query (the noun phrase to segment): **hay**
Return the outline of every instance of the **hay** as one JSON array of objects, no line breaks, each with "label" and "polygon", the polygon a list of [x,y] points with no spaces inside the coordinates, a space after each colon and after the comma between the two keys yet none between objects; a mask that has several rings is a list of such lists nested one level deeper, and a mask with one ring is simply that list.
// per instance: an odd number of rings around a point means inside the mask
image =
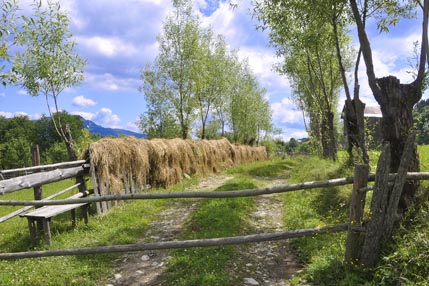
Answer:
[{"label": "hay", "polygon": [[116,194],[126,192],[133,192],[137,189],[143,189],[146,185],[168,187],[182,180],[185,174],[191,175],[196,173],[205,174],[219,171],[229,166],[261,160],[266,160],[268,155],[265,147],[254,147],[232,144],[227,139],[215,140],[156,139],[148,140],[131,137],[113,139],[104,138],[89,145],[89,151],[84,154],[85,158],[90,160],[91,166],[97,177],[100,194]]}]

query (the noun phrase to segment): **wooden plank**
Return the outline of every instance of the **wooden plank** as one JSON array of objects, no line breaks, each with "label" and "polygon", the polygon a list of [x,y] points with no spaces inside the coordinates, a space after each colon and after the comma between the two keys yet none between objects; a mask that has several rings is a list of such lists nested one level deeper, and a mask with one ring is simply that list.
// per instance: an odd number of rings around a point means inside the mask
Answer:
[{"label": "wooden plank", "polygon": [[59,169],[51,171],[33,174],[28,175],[14,178],[6,180],[0,181],[0,194],[2,195],[8,193],[14,192],[22,189],[29,188],[36,186],[50,183],[74,177],[78,175],[83,175],[85,169],[81,166],[65,169]]},{"label": "wooden plank", "polygon": [[[11,213],[7,215],[0,218],[0,223],[1,223],[10,219],[27,211],[34,207],[32,206],[27,206],[23,208],[22,208]],[[61,195],[79,186],[79,184],[75,184],[59,192],[47,197],[46,198],[41,201],[44,201],[49,200]]]},{"label": "wooden plank", "polygon": [[311,228],[281,232],[257,234],[233,237],[213,238],[196,240],[174,241],[130,244],[126,245],[120,245],[96,247],[72,249],[24,252],[6,253],[0,253],[0,260],[57,256],[84,255],[92,254],[113,253],[128,252],[148,250],[175,249],[197,247],[206,247],[217,246],[234,245],[267,241],[271,241],[317,235],[325,233],[338,232],[348,230],[348,223],[344,223],[331,226]]},{"label": "wooden plank", "polygon": [[48,218],[53,217],[57,215],[77,208],[87,204],[88,203],[82,203],[78,204],[74,204],[55,206],[45,206],[32,211],[21,215],[23,217],[29,217]]},{"label": "wooden plank", "polygon": [[[116,195],[109,195],[79,199],[61,200],[49,201],[44,203],[39,201],[29,200],[0,200],[0,205],[24,205],[61,205],[79,203],[86,203],[103,202],[121,200],[141,200],[164,199],[181,198],[179,199],[190,198],[222,198],[247,197],[263,195],[296,191],[326,187],[330,187],[351,184],[353,181],[353,177],[348,177],[346,178],[342,178],[323,181],[319,181],[307,182],[295,184],[258,189],[241,190],[224,192],[225,191],[201,192],[175,192],[143,193]],[[429,172],[424,173],[407,173],[407,180],[429,180]],[[396,174],[390,174],[389,178],[395,178]],[[367,180],[371,181],[371,175]]]},{"label": "wooden plank", "polygon": [[[52,217],[70,210],[75,209],[82,206],[88,204],[86,203],[75,203],[77,204],[60,205],[50,206],[46,206],[42,207],[21,215],[23,217],[29,217],[48,218]],[[90,193],[88,191],[84,193],[80,192],[68,198],[69,199],[78,199],[82,197],[86,196]]]},{"label": "wooden plank", "polygon": [[13,169],[4,170],[0,171],[1,174],[19,173],[20,172],[30,172],[46,170],[50,169],[50,170],[58,168],[66,168],[78,166],[85,164],[86,160],[80,160],[76,161],[72,161],[53,164],[36,166],[23,168]]}]

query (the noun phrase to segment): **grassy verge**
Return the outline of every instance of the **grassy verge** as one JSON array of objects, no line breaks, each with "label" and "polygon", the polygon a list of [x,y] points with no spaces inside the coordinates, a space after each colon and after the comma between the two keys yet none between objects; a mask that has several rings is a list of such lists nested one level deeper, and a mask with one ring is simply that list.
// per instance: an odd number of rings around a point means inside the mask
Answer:
[{"label": "grassy verge", "polygon": [[[195,286],[199,285],[212,286],[239,285],[241,281],[233,281],[227,268],[238,253],[235,247],[231,246],[221,247],[198,248],[174,251],[167,270],[167,285],[178,285]],[[218,237],[236,236],[245,233],[250,213],[254,206],[255,198],[237,198],[235,199],[213,199],[203,201],[196,212],[192,214],[181,239],[198,239]],[[227,172],[235,177],[216,190],[221,191],[239,190],[260,187],[267,183],[264,179],[280,176],[284,177],[291,169],[292,161],[281,161],[276,160],[254,163],[249,165],[232,168]]]},{"label": "grassy verge", "polygon": [[[429,181],[421,181],[418,203],[416,207],[408,212],[400,227],[397,231],[391,244],[385,250],[385,255],[374,272],[374,279],[370,285],[380,285],[384,286],[393,285],[428,285],[429,269],[429,251],[428,247],[429,241]],[[420,164],[420,168],[422,172],[429,172],[429,145],[424,146],[419,146]]]},{"label": "grassy verge", "polygon": [[[385,254],[372,276],[367,273],[354,272],[345,267],[343,263],[346,233],[326,234],[313,237],[291,240],[293,245],[303,263],[307,265],[306,269],[291,282],[296,285],[304,281],[309,281],[313,285],[426,285],[429,271],[429,254],[427,248],[429,241],[429,205],[427,201],[429,189],[429,182],[423,182],[420,194],[420,204],[418,208],[410,211],[396,234],[393,241],[385,250]],[[285,224],[288,229],[294,229],[346,222],[348,217],[351,186],[288,193],[284,195]],[[295,167],[290,173],[289,183],[325,179],[352,175],[352,167],[347,167],[342,163],[335,163],[312,157],[296,157],[294,161]],[[419,150],[421,165],[421,171],[429,171],[429,146],[419,146]],[[371,152],[371,172],[375,172],[375,168],[378,157],[378,152]],[[367,197],[367,204],[370,202],[371,192]]]},{"label": "grassy verge", "polygon": [[[165,206],[173,201],[159,200],[151,200],[149,201],[134,201],[121,204],[108,213],[100,216],[91,216],[88,225],[84,225],[83,221],[79,221],[76,228],[72,230],[69,214],[55,217],[51,223],[52,243],[51,250],[58,249],[107,245],[132,243],[136,242],[148,225]],[[97,281],[103,276],[110,275],[114,260],[120,255],[102,255],[55,257],[35,259],[26,259],[11,261],[0,261],[0,285],[53,285],[57,286],[66,285],[97,285]],[[0,245],[0,251],[5,252],[27,251],[31,249],[26,220],[17,217],[1,224]],[[71,185],[72,181],[55,183],[43,188],[45,196]],[[192,179],[175,186],[167,191],[182,191],[196,179]],[[32,198],[32,190],[14,193],[14,198],[27,199]],[[13,209],[1,207],[1,214],[8,214]],[[47,247],[42,246],[36,249],[42,249]]]},{"label": "grassy verge", "polygon": [[[287,230],[298,229],[347,222],[351,187],[346,185],[341,187],[316,189],[289,193],[283,195],[284,201],[284,224]],[[291,240],[292,244],[303,263],[307,265],[306,270],[292,280],[292,284],[298,284],[304,281],[309,281],[315,285],[353,285],[355,277],[349,277],[342,264],[345,242],[345,233],[341,232]],[[352,169],[341,163],[336,163],[314,157],[294,157],[295,168],[290,172],[289,182],[293,183],[342,177],[352,175]]]},{"label": "grassy verge", "polygon": [[[232,285],[228,275],[227,266],[230,261],[236,254],[235,250],[233,246],[220,247],[196,248],[173,251],[167,270],[167,285],[185,285],[189,286],[194,285],[203,285],[207,286],[222,285]],[[198,210],[193,213],[184,233],[180,239],[198,239],[220,237],[224,237],[238,235],[245,225],[246,218],[254,203],[254,198],[238,198],[234,199],[216,199],[206,200],[202,202]],[[216,190],[225,191],[243,189],[256,187],[255,183],[251,180],[246,178],[234,178]]]}]

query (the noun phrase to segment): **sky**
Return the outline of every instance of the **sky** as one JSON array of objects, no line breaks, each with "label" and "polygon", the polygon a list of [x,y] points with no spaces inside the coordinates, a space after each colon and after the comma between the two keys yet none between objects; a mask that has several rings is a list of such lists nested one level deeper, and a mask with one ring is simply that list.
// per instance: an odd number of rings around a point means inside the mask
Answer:
[{"label": "sky", "polygon": [[[80,85],[65,90],[59,97],[59,108],[73,114],[78,114],[104,127],[121,128],[139,132],[136,122],[146,107],[144,97],[138,90],[141,84],[140,73],[145,64],[153,61],[158,53],[157,35],[161,33],[164,20],[172,10],[171,0],[60,0],[63,9],[67,10],[71,20],[70,28],[77,44],[76,50],[87,62],[85,70],[85,79]],[[257,22],[251,15],[252,5],[248,0],[239,0],[237,8],[231,10],[230,1],[198,0],[194,2],[194,10],[199,16],[203,27],[211,27],[214,32],[224,35],[230,49],[239,49],[238,54],[241,59],[247,59],[261,86],[267,90],[267,96],[272,109],[274,126],[282,131],[280,137],[286,140],[306,137],[303,116],[292,100],[292,89],[286,76],[277,74],[273,69],[273,65],[281,61],[275,54],[275,50],[268,46],[269,40],[267,31],[256,30]],[[411,81],[411,76],[408,72],[408,59],[412,56],[413,42],[419,40],[421,31],[421,19],[402,21],[387,34],[379,34],[369,22],[369,35],[373,51],[374,64],[377,77],[392,75],[397,76],[404,83]],[[32,119],[37,119],[48,111],[44,97],[32,97],[19,87],[8,86],[0,88],[0,115],[8,117],[25,114]],[[362,64],[359,73],[361,88],[361,99],[369,105],[377,105],[367,84],[364,66]],[[350,27],[354,46],[358,46],[354,28]],[[341,95],[338,108],[340,112],[345,96]],[[28,1],[21,1],[23,9],[29,9]]]}]

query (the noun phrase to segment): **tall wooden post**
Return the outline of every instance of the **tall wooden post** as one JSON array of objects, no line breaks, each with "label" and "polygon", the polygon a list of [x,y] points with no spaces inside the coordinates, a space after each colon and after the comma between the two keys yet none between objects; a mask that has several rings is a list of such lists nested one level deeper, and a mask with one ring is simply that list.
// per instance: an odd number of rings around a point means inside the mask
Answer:
[{"label": "tall wooden post", "polygon": [[354,180],[350,206],[350,217],[349,226],[346,243],[345,261],[352,264],[358,262],[360,258],[360,254],[363,242],[364,237],[360,229],[362,225],[366,195],[366,192],[362,192],[361,189],[367,187],[368,179],[369,169],[368,165],[359,164],[355,166],[354,173]]},{"label": "tall wooden post", "polygon": [[[31,148],[32,158],[32,162],[33,166],[39,166],[40,164],[40,156],[39,147],[37,144],[33,144]],[[34,188],[34,198],[35,200],[39,200],[43,199],[42,191],[42,187],[41,186],[37,186],[35,187]]]},{"label": "tall wooden post", "polygon": [[[41,162],[40,161],[40,156],[39,145],[37,144],[33,144],[31,148],[32,160],[32,165],[35,166],[39,166]],[[41,200],[43,199],[42,186],[36,186],[33,188],[34,194],[34,199],[37,200]],[[32,242],[33,244],[35,240],[37,244],[38,234],[43,228],[43,223],[41,219],[37,219],[37,229],[36,234],[34,237],[34,241]],[[35,208],[40,208],[40,206],[36,206]]]}]

